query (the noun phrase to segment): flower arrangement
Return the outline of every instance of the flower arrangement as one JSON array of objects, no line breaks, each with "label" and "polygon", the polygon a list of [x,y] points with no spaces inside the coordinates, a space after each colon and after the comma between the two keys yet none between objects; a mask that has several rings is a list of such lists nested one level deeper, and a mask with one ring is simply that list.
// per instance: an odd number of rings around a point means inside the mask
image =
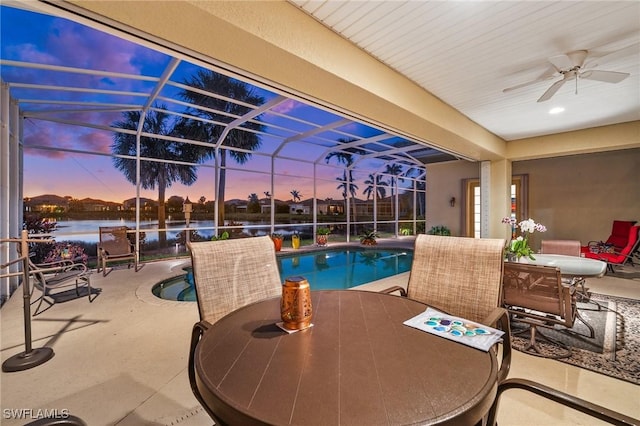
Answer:
[{"label": "flower arrangement", "polygon": [[528,243],[528,235],[536,231],[541,232],[546,232],[546,227],[539,223],[535,223],[533,219],[530,218],[527,220],[517,223],[515,219],[510,217],[504,217],[501,222],[507,224],[514,230],[519,227],[521,231],[521,235],[516,238],[511,240],[509,244],[505,248],[505,254],[509,257],[514,257],[518,260],[522,257],[528,258],[534,261],[533,251]]},{"label": "flower arrangement", "polygon": [[80,246],[75,244],[63,243],[55,243],[53,247],[49,253],[45,256],[44,261],[46,263],[55,263],[64,260],[80,261],[85,264],[87,263],[88,257],[84,252],[84,248]]}]

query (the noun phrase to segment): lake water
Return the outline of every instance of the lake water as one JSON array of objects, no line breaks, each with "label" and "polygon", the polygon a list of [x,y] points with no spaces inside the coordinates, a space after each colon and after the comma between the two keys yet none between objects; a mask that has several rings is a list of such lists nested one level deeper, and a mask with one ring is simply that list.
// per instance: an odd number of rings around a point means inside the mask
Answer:
[{"label": "lake water", "polygon": [[[88,243],[97,243],[99,240],[99,227],[118,226],[127,226],[134,230],[136,226],[136,222],[132,220],[117,219],[119,220],[72,220],[58,221],[57,230],[52,234],[57,241],[82,241]],[[243,232],[249,235],[255,236],[266,235],[270,234],[270,227],[269,223],[257,222],[235,222],[244,225]],[[198,232],[199,235],[208,239],[212,237],[214,233],[213,227],[214,225],[214,220],[197,221],[191,220],[190,227]],[[152,230],[158,227],[158,221],[140,221],[140,227],[141,231],[145,232],[145,242],[158,241],[158,231]],[[167,229],[167,241],[176,238],[177,234],[186,228],[186,224],[184,220],[167,220],[166,225]],[[290,229],[278,229],[276,231],[285,235],[290,235],[294,229],[307,227],[307,232],[312,224],[304,225],[289,225]]]}]

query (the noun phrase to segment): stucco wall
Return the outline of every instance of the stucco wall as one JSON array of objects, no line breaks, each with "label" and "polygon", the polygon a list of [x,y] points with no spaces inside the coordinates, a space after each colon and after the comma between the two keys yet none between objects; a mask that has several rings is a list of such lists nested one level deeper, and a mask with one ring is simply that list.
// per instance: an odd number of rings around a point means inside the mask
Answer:
[{"label": "stucco wall", "polygon": [[[479,178],[480,168],[480,162],[456,161],[454,162],[438,163],[427,166],[426,189],[426,203],[427,219],[426,228],[427,232],[432,226],[444,225],[448,227],[454,236],[460,236],[462,232],[462,215],[463,207],[462,203],[463,195],[462,180],[469,178]],[[455,207],[451,207],[449,203],[452,196],[456,198]]]},{"label": "stucco wall", "polygon": [[[531,242],[537,251],[542,236],[547,239],[578,239],[584,244],[591,240],[605,239],[610,235],[612,220],[640,220],[640,149],[632,149],[512,162],[512,174],[529,174],[529,216],[536,221],[544,224],[548,230],[545,234],[535,235]],[[453,196],[462,201],[462,179],[479,178],[479,163],[454,162],[430,165],[427,170],[427,228],[434,225],[447,225],[454,235],[461,235],[462,204],[457,201],[455,208],[449,207],[449,199]]]},{"label": "stucco wall", "polygon": [[599,153],[514,162],[512,168],[514,174],[528,173],[529,177],[529,213],[533,219],[546,225],[548,230],[543,236],[549,239],[578,239],[585,245],[589,240],[604,240],[609,236],[613,219],[640,221],[640,148]]}]

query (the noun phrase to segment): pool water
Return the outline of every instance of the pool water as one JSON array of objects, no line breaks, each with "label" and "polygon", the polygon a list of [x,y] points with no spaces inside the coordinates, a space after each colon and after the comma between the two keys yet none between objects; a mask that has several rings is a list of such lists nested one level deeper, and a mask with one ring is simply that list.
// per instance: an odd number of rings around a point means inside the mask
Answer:
[{"label": "pool water", "polygon": [[[278,257],[278,264],[282,283],[289,276],[304,276],[308,281],[312,290],[346,289],[405,272],[410,270],[414,251],[402,249],[389,249],[357,248],[327,250],[297,254],[289,253]],[[192,274],[189,267],[184,269],[188,274],[162,281],[154,286],[152,290],[154,295],[163,299],[181,301],[196,301]]]}]

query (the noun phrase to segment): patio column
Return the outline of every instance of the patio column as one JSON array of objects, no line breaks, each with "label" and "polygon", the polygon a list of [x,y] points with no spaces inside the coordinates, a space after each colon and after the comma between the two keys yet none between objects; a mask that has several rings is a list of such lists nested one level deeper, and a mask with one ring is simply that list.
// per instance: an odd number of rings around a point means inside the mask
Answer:
[{"label": "patio column", "polygon": [[[12,236],[17,237],[21,228],[23,203],[22,198],[22,168],[20,150],[20,142],[21,132],[19,107],[17,103],[12,101],[10,96],[9,87],[6,83],[2,83],[0,90],[0,216],[0,239],[8,239]],[[18,276],[0,278],[0,298],[4,299],[9,297],[12,291],[18,284]],[[8,242],[0,244],[0,264],[6,264],[17,258],[17,252],[14,245]],[[0,274],[19,271],[19,264],[11,265],[7,270],[0,270]]]},{"label": "patio column", "polygon": [[510,239],[508,228],[501,223],[501,219],[509,215],[511,206],[510,192],[511,186],[511,160],[502,160],[493,161],[483,161],[480,166],[481,204],[481,237],[490,238],[501,238]]}]

